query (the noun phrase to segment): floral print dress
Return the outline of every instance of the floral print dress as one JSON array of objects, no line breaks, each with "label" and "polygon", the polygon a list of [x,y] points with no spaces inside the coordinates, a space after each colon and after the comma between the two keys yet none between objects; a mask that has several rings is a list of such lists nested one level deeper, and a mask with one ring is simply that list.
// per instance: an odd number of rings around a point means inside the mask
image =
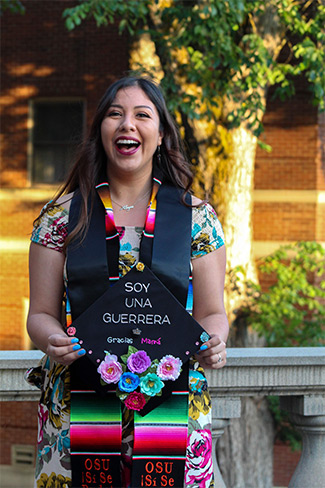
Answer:
[{"label": "floral print dress", "polygon": [[[70,441],[70,379],[69,368],[55,362],[45,355],[38,366],[26,372],[26,381],[40,388],[41,392],[38,413],[38,431],[35,488],[71,488]],[[190,362],[189,385],[189,407],[188,440],[186,456],[184,487],[210,488],[214,486],[212,455],[211,416],[211,401],[203,369],[193,357]],[[213,208],[207,203],[192,210],[192,227],[191,258],[196,259],[217,249],[224,245],[224,235],[219,221]],[[69,215],[67,210],[60,205],[46,210],[36,222],[32,234],[31,241],[62,253],[67,233]],[[139,227],[119,227],[120,247],[119,270],[120,276],[124,276],[138,260],[140,241],[143,229]],[[124,408],[122,424],[122,464],[127,472],[132,463],[133,427],[133,411]]]}]

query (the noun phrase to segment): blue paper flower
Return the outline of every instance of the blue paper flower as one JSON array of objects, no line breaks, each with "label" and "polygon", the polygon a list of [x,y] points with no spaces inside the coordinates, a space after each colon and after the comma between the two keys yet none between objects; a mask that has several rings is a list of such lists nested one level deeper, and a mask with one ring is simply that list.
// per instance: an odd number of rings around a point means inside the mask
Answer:
[{"label": "blue paper flower", "polygon": [[201,333],[200,338],[202,342],[205,342],[209,340],[210,339],[210,335],[205,331]]},{"label": "blue paper flower", "polygon": [[138,376],[132,373],[128,372],[127,372],[123,374],[122,375],[119,381],[118,386],[121,391],[128,392],[133,392],[139,386],[140,382],[140,380]]}]

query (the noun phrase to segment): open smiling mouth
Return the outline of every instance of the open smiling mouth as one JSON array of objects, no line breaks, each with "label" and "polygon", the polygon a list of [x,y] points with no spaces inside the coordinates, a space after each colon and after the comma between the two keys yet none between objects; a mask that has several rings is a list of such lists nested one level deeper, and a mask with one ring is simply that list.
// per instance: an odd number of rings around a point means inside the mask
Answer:
[{"label": "open smiling mouth", "polygon": [[130,155],[135,153],[141,145],[139,141],[133,139],[125,138],[120,138],[115,142],[115,146],[118,152],[125,155]]}]

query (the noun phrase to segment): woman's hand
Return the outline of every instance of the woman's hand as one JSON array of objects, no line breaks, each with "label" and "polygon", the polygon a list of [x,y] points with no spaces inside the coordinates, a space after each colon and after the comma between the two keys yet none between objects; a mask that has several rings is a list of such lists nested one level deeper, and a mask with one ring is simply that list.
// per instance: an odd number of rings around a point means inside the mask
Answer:
[{"label": "woman's hand", "polygon": [[65,365],[69,365],[82,356],[87,352],[82,348],[77,338],[72,338],[65,335],[59,333],[55,333],[48,337],[48,344],[46,352],[53,360],[61,364]]},{"label": "woman's hand", "polygon": [[226,344],[217,334],[213,334],[209,340],[202,345],[198,354],[198,358],[201,365],[205,368],[219,369],[225,366],[227,353],[226,348]]}]

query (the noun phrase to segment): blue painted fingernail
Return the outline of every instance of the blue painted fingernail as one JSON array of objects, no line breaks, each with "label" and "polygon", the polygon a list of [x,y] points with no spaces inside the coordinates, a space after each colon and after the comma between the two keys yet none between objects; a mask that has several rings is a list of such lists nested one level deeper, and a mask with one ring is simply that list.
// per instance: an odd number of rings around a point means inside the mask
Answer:
[{"label": "blue painted fingernail", "polygon": [[84,355],[86,353],[85,349],[81,349],[78,353],[78,355]]},{"label": "blue painted fingernail", "polygon": [[76,338],[72,338],[71,341],[72,344],[74,344],[80,341]]},{"label": "blue painted fingernail", "polygon": [[209,347],[207,345],[203,345],[200,347],[200,351],[203,351],[207,349]]},{"label": "blue painted fingernail", "polygon": [[80,349],[82,347],[78,344],[77,344],[73,346],[73,350],[76,351]]}]

